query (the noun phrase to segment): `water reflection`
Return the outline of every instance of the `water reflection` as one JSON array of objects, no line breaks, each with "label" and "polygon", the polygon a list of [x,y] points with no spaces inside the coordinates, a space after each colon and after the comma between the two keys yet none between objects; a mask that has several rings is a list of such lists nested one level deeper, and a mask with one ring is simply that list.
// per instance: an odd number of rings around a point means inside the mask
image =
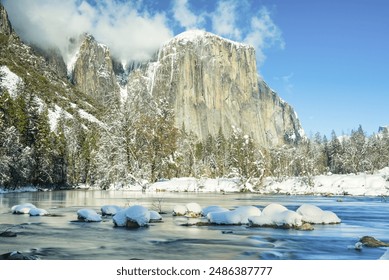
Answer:
[{"label": "water reflection", "polygon": [[[71,191],[37,192],[31,193],[13,193],[0,195],[0,229],[10,227],[19,235],[15,238],[2,238],[0,253],[17,250],[34,254],[43,259],[216,259],[377,259],[386,251],[381,248],[366,248],[361,251],[350,249],[361,236],[370,235],[385,241],[389,241],[389,205],[378,198],[286,196],[262,196],[255,194],[233,194],[157,193],[147,193],[124,191],[95,191],[75,190]],[[185,227],[181,225],[188,222],[187,218],[171,216],[171,211],[176,204],[185,204],[190,202],[196,202],[203,206],[217,205],[228,208],[244,205],[254,205],[261,209],[271,203],[279,203],[294,211],[303,203],[312,203],[326,210],[334,211],[342,220],[341,225],[315,225],[315,231],[282,230],[265,228],[248,228],[244,226],[225,226]],[[149,228],[134,230],[113,227],[112,219],[108,218],[99,223],[74,223],[77,209],[86,207],[99,211],[102,205],[113,204],[121,206],[140,204],[152,209],[156,206],[156,202],[160,202],[163,210],[167,212],[163,217],[164,223],[151,224]],[[11,215],[10,208],[14,205],[29,202],[60,217],[30,217],[26,215]]]}]

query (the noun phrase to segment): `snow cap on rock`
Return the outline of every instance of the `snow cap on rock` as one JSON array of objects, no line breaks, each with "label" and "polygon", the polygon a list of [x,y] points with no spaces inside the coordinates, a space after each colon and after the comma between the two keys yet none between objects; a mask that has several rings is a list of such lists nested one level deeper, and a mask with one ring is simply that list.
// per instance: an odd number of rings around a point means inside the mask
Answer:
[{"label": "snow cap on rock", "polygon": [[112,216],[116,214],[118,212],[124,208],[114,205],[105,205],[101,207],[101,211],[103,216]]},{"label": "snow cap on rock", "polygon": [[89,222],[98,222],[102,221],[101,216],[94,211],[95,210],[89,209],[81,209],[77,211],[78,219],[82,221]]},{"label": "snow cap on rock", "polygon": [[36,208],[36,206],[30,203],[23,203],[25,204],[15,205],[11,208],[12,213],[15,214],[29,214],[29,213],[32,208]]},{"label": "snow cap on rock", "polygon": [[330,211],[324,211],[318,207],[314,205],[308,204],[303,204],[295,211],[302,216],[302,220],[305,222],[315,224],[333,224],[340,223],[341,221],[338,216],[334,213]]},{"label": "snow cap on rock", "polygon": [[35,208],[31,208],[29,212],[29,215],[32,216],[45,216],[49,214],[48,211],[44,210],[46,209]]},{"label": "snow cap on rock", "polygon": [[252,206],[241,206],[232,211],[216,212],[212,212],[208,213],[207,217],[208,219],[211,223],[220,224],[248,224],[249,222],[249,217],[256,216],[260,216],[261,212],[259,208]]},{"label": "snow cap on rock", "polygon": [[125,215],[127,219],[127,221],[129,221],[133,222],[137,224],[141,227],[145,226],[149,223],[150,219],[150,212],[146,207],[139,205],[135,205],[130,207],[125,210]]}]

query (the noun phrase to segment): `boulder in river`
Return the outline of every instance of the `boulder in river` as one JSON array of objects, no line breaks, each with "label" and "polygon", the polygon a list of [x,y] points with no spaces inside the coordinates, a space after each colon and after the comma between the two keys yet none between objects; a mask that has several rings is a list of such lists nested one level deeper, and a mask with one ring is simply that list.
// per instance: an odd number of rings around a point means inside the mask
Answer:
[{"label": "boulder in river", "polygon": [[369,236],[365,236],[361,238],[360,241],[364,246],[369,247],[389,247],[389,243],[386,243],[376,239],[373,237]]}]

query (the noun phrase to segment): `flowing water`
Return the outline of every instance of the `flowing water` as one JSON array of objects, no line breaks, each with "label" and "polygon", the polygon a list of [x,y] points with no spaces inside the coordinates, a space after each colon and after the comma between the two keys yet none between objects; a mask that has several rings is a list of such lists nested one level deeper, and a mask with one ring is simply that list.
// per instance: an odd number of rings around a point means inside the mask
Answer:
[{"label": "flowing water", "polygon": [[[300,259],[361,260],[378,259],[387,251],[383,248],[365,248],[356,251],[353,247],[361,236],[369,235],[386,242],[389,242],[389,203],[378,197],[327,197],[305,196],[266,196],[255,194],[208,194],[186,193],[146,193],[126,191],[95,191],[74,190],[70,191],[35,192],[0,194],[0,233],[9,227],[18,237],[0,237],[0,254],[17,250],[44,259],[86,259],[90,260],[101,259],[113,260],[128,259],[193,259],[197,260],[212,259]],[[217,205],[229,208],[244,205],[253,205],[262,209],[270,203],[279,203],[294,211],[303,203],[313,204],[325,210],[333,211],[342,219],[342,223],[337,225],[315,225],[313,231],[304,231],[264,228],[250,228],[246,226],[182,226],[187,223],[193,223],[199,220],[172,216],[171,212],[175,205],[196,202],[203,207]],[[162,223],[150,224],[150,227],[133,230],[113,227],[112,218],[104,218],[102,222],[94,223],[75,222],[77,209],[89,208],[99,211],[100,206],[114,204],[122,207],[140,204],[152,209],[160,205],[165,212]],[[50,212],[54,216],[34,217],[11,214],[10,208],[14,205],[30,202]]]}]

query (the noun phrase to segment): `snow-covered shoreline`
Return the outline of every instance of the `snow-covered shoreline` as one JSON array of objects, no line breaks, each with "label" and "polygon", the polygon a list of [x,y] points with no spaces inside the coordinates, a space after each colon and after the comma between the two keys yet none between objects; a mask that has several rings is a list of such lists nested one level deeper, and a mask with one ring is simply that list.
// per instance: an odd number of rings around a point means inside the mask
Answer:
[{"label": "snow-covered shoreline", "polygon": [[[387,167],[373,174],[349,174],[345,175],[333,174],[314,176],[310,178],[298,177],[290,177],[282,180],[271,177],[265,178],[261,186],[255,188],[251,183],[242,184],[239,178],[218,178],[214,179],[208,178],[200,178],[186,177],[160,181],[155,183],[143,186],[134,186],[112,185],[108,190],[124,190],[154,192],[218,192],[222,193],[251,192],[266,195],[272,195],[276,194],[283,195],[307,195],[330,196],[341,196],[345,195],[356,196],[389,196],[389,167]],[[25,187],[14,190],[8,190],[0,188],[0,193],[38,191],[33,187]],[[89,186],[79,186],[76,188],[91,189],[97,189]]]}]

